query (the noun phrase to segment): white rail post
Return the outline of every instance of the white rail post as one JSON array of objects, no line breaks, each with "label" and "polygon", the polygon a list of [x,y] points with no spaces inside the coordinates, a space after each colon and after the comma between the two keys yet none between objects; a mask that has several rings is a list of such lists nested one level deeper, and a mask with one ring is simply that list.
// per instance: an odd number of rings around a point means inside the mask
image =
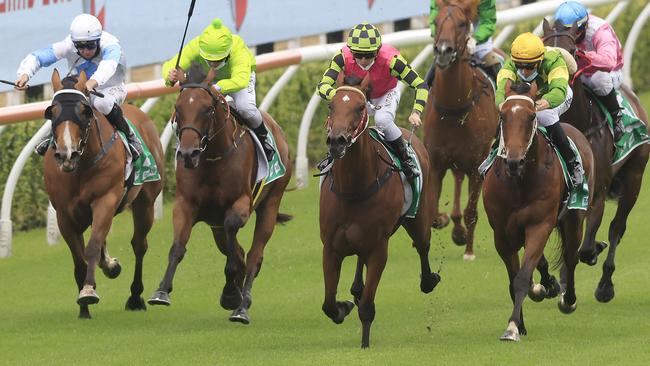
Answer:
[{"label": "white rail post", "polygon": [[320,97],[316,91],[311,98],[301,120],[297,150],[296,165],[296,185],[297,189],[301,189],[307,187],[309,179],[308,178],[308,169],[307,146],[310,126],[314,115],[321,100]]},{"label": "white rail post", "polygon": [[259,110],[268,111],[275,100],[281,91],[288,83],[299,70],[301,66],[297,65],[290,65],[287,69],[281,76],[273,85],[260,104]]}]

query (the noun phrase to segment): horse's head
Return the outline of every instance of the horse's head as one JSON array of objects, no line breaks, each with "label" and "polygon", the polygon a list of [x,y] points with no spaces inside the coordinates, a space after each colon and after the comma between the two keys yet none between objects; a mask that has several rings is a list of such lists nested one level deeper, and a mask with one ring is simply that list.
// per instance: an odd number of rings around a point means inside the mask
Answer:
[{"label": "horse's head", "polygon": [[200,64],[194,63],[189,70],[186,78],[180,80],[181,90],[175,105],[174,119],[178,144],[175,159],[183,161],[186,168],[195,168],[199,165],[201,153],[205,150],[209,142],[224,129],[226,123],[231,118],[228,104],[224,96],[212,87],[212,81],[215,75],[215,71],[211,69],[206,75]]},{"label": "horse's head", "polygon": [[434,50],[436,65],[441,68],[446,68],[457,60],[458,56],[465,54],[467,42],[472,33],[472,21],[476,18],[478,2],[477,0],[436,0],[439,10],[439,12],[435,20],[436,26],[436,31],[434,43]]},{"label": "horse's head", "polygon": [[58,72],[55,68],[52,75],[52,85],[55,92],[51,104],[45,111],[44,117],[51,120],[55,151],[54,157],[61,170],[68,172],[76,170],[88,138],[90,123],[94,117],[93,111],[89,103],[85,86],[87,80],[85,72],[77,76],[69,76],[61,80]]},{"label": "horse's head", "polygon": [[341,158],[345,153],[347,148],[352,145],[366,128],[368,124],[368,117],[366,92],[369,86],[370,79],[368,74],[362,79],[354,77],[343,77],[343,72],[340,72],[337,81],[337,87],[336,92],[329,106],[329,113],[327,121],[328,136],[326,140],[329,150],[330,155],[334,158]]},{"label": "horse's head", "polygon": [[538,88],[535,82],[531,84],[525,83],[514,83],[508,81],[505,88],[506,92],[506,98],[500,109],[501,119],[502,119],[501,128],[500,156],[505,158],[507,165],[507,172],[510,176],[517,177],[521,176],[523,169],[526,155],[533,141],[537,126],[537,121],[535,103],[534,99]]},{"label": "horse's head", "polygon": [[575,22],[571,27],[566,27],[559,21],[555,21],[552,26],[545,18],[543,21],[543,29],[544,33],[543,40],[545,46],[559,47],[568,51],[571,55],[575,57],[577,49],[576,43],[579,43],[580,38],[584,36],[583,32]]}]

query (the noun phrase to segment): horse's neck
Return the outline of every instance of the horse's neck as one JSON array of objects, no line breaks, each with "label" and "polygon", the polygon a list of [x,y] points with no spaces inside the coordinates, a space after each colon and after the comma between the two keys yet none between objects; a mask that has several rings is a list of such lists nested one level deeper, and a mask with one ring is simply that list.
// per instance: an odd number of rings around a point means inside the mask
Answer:
[{"label": "horse's neck", "polygon": [[589,94],[586,92],[585,87],[578,77],[571,87],[573,92],[573,99],[569,108],[562,117],[562,120],[567,122],[583,132],[587,131],[592,125],[591,119],[600,114],[600,111],[591,109],[597,107],[596,103],[591,103]]},{"label": "horse's neck", "polygon": [[433,89],[436,101],[436,104],[449,108],[458,107],[465,105],[472,98],[474,77],[472,68],[468,62],[458,59],[445,70],[436,67]]},{"label": "horse's neck", "polygon": [[356,142],[348,148],[344,156],[336,161],[332,167],[336,188],[342,192],[353,192],[363,190],[374,181],[376,181],[379,175],[383,173],[378,166],[379,162],[379,158],[373,145],[372,138],[366,130],[359,137]]},{"label": "horse's neck", "polygon": [[[82,157],[82,160],[89,163],[95,160],[96,156],[102,153],[102,148],[107,149],[114,133],[117,133],[115,129],[101,113],[97,111],[94,111],[95,115],[95,119],[90,121],[89,132],[87,143],[84,149],[85,151]],[[115,138],[119,141],[118,137]]]},{"label": "horse's neck", "polygon": [[[223,122],[223,129],[215,133],[211,140],[207,142],[206,151],[201,155],[207,159],[221,157],[229,151],[234,148],[235,142],[238,136],[242,131],[237,121],[231,115],[230,119]],[[218,131],[221,127],[215,127]]]}]

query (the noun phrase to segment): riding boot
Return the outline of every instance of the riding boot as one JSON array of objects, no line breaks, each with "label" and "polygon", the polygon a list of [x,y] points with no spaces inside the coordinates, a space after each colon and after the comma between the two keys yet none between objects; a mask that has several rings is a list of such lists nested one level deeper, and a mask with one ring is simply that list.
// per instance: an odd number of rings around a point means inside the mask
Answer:
[{"label": "riding boot", "polygon": [[51,139],[52,137],[50,133],[44,140],[43,140],[37,144],[35,148],[35,152],[41,156],[44,156],[51,145]]},{"label": "riding boot", "polygon": [[614,142],[616,142],[622,137],[624,133],[624,129],[622,121],[623,114],[622,112],[623,110],[617,99],[615,88],[610,93],[605,96],[598,96],[599,100],[603,103],[608,111],[612,117],[614,122],[614,126],[613,130],[614,134]]},{"label": "riding boot", "polygon": [[412,181],[413,180],[420,175],[419,169],[418,168],[414,161],[408,153],[406,141],[400,136],[400,137],[393,141],[388,141],[388,143],[400,159],[402,163],[402,170],[408,180]]},{"label": "riding boot", "polygon": [[117,104],[115,104],[110,112],[106,117],[111,124],[119,131],[124,133],[126,135],[128,143],[132,156],[132,161],[136,161],[139,157],[143,155],[143,149],[141,143],[124,118],[122,110]]},{"label": "riding boot", "polygon": [[485,71],[496,85],[497,76],[502,66],[500,57],[493,51],[491,51],[485,55],[482,61],[481,66],[484,71]]},{"label": "riding boot", "polygon": [[575,154],[564,131],[559,122],[546,127],[547,130],[552,141],[557,147],[561,154],[567,164],[572,185],[575,187],[579,186],[583,183],[584,171]]},{"label": "riding boot", "polygon": [[494,150],[498,148],[500,144],[501,130],[501,120],[500,120],[497,126],[495,134],[495,137],[490,149],[490,150]]},{"label": "riding boot", "polygon": [[429,89],[430,88],[433,86],[433,83],[435,75],[435,59],[433,63],[432,63],[425,76],[425,81]]},{"label": "riding boot", "polygon": [[267,161],[271,161],[275,152],[273,146],[272,146],[268,137],[268,132],[266,128],[263,123],[256,128],[251,129],[255,134],[259,140],[263,148]]}]

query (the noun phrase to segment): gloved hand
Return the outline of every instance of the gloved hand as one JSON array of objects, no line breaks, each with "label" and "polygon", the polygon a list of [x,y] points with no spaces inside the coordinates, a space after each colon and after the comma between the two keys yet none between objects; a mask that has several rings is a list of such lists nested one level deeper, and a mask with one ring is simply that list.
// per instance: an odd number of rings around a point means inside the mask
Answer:
[{"label": "gloved hand", "polygon": [[29,79],[29,76],[26,74],[22,74],[15,82],[15,89],[20,90],[25,90],[27,89],[26,85]]},{"label": "gloved hand", "polygon": [[477,43],[475,38],[473,37],[469,37],[467,43],[466,47],[470,55],[472,55],[475,53],[476,45]]},{"label": "gloved hand", "polygon": [[413,110],[408,119],[412,126],[416,127],[416,128],[420,126],[422,122],[421,121],[420,112],[416,110]]}]

